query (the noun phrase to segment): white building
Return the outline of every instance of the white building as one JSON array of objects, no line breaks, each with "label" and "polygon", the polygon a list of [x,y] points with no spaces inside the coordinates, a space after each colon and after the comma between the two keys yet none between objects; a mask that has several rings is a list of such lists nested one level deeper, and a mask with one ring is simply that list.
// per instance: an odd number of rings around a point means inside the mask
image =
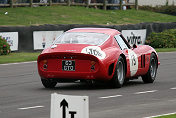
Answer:
[{"label": "white building", "polygon": [[[162,6],[166,5],[167,1],[168,1],[168,5],[176,5],[176,0],[139,0],[138,1],[139,6],[150,6],[154,7],[157,6]],[[130,3],[134,3],[136,1],[134,0],[129,0]]]}]

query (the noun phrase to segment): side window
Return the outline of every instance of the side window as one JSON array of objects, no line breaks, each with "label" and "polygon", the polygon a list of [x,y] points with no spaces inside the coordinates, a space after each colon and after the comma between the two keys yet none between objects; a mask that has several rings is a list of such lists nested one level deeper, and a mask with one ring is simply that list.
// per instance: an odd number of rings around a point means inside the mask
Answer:
[{"label": "side window", "polygon": [[121,50],[128,49],[129,49],[129,48],[125,42],[121,37],[120,35],[116,35],[115,38],[117,42],[121,49]]}]

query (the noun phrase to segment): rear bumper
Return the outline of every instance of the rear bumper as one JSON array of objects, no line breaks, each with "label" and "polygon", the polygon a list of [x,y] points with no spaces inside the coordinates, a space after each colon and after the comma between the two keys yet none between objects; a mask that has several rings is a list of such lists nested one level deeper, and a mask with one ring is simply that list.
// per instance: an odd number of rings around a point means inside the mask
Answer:
[{"label": "rear bumper", "polygon": [[105,80],[106,78],[107,77],[100,75],[102,74],[96,73],[82,73],[74,72],[76,73],[72,72],[67,72],[69,73],[65,72],[63,73],[57,72],[43,72],[39,75],[42,77],[48,79],[46,78],[61,79],[67,79],[82,80],[80,79],[93,80],[91,79],[96,80]]},{"label": "rear bumper", "polygon": [[81,80],[110,80],[111,78],[112,77],[108,76],[108,71],[104,70],[106,69],[100,68],[98,71],[94,72],[84,72],[68,71],[69,72],[65,71],[60,72],[58,71],[59,72],[55,71],[51,71],[53,72],[49,71],[50,72],[45,71],[39,71],[39,75],[43,78],[48,79],[52,78],[53,79],[63,79],[61,80],[66,79]]}]

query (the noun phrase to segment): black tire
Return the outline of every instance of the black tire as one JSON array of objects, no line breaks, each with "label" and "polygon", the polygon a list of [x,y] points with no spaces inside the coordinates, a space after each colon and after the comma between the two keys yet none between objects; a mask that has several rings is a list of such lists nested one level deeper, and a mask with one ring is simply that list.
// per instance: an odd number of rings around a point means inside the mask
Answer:
[{"label": "black tire", "polygon": [[120,55],[119,57],[115,68],[115,70],[111,83],[113,88],[121,88],[124,83],[125,75],[125,64],[123,59]]},{"label": "black tire", "polygon": [[41,78],[41,81],[44,87],[47,88],[54,88],[56,86],[57,82],[53,81],[52,81],[49,79],[45,79]]},{"label": "black tire", "polygon": [[150,57],[150,63],[148,72],[144,75],[143,74],[142,79],[144,83],[153,83],[156,77],[157,70],[158,66],[158,61],[156,56],[153,52]]},{"label": "black tire", "polygon": [[125,78],[124,83],[125,84],[126,84],[131,80],[129,78]]}]

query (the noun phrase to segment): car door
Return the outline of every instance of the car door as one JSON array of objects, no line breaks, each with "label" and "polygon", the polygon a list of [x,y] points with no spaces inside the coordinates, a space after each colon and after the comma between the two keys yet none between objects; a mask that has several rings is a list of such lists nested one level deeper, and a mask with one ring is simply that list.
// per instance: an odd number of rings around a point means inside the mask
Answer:
[{"label": "car door", "polygon": [[[123,52],[124,55],[126,56],[127,62],[127,73],[128,71],[128,70],[129,69],[130,72],[129,72],[129,76],[131,77],[135,76],[138,70],[139,61],[138,58],[140,55],[138,55],[138,50],[135,48],[131,48],[129,44],[127,43],[126,38],[125,40],[123,36],[118,34],[119,35],[115,35],[114,39],[115,37],[116,40],[119,46]],[[129,68],[128,68],[128,67],[131,67]]]}]

